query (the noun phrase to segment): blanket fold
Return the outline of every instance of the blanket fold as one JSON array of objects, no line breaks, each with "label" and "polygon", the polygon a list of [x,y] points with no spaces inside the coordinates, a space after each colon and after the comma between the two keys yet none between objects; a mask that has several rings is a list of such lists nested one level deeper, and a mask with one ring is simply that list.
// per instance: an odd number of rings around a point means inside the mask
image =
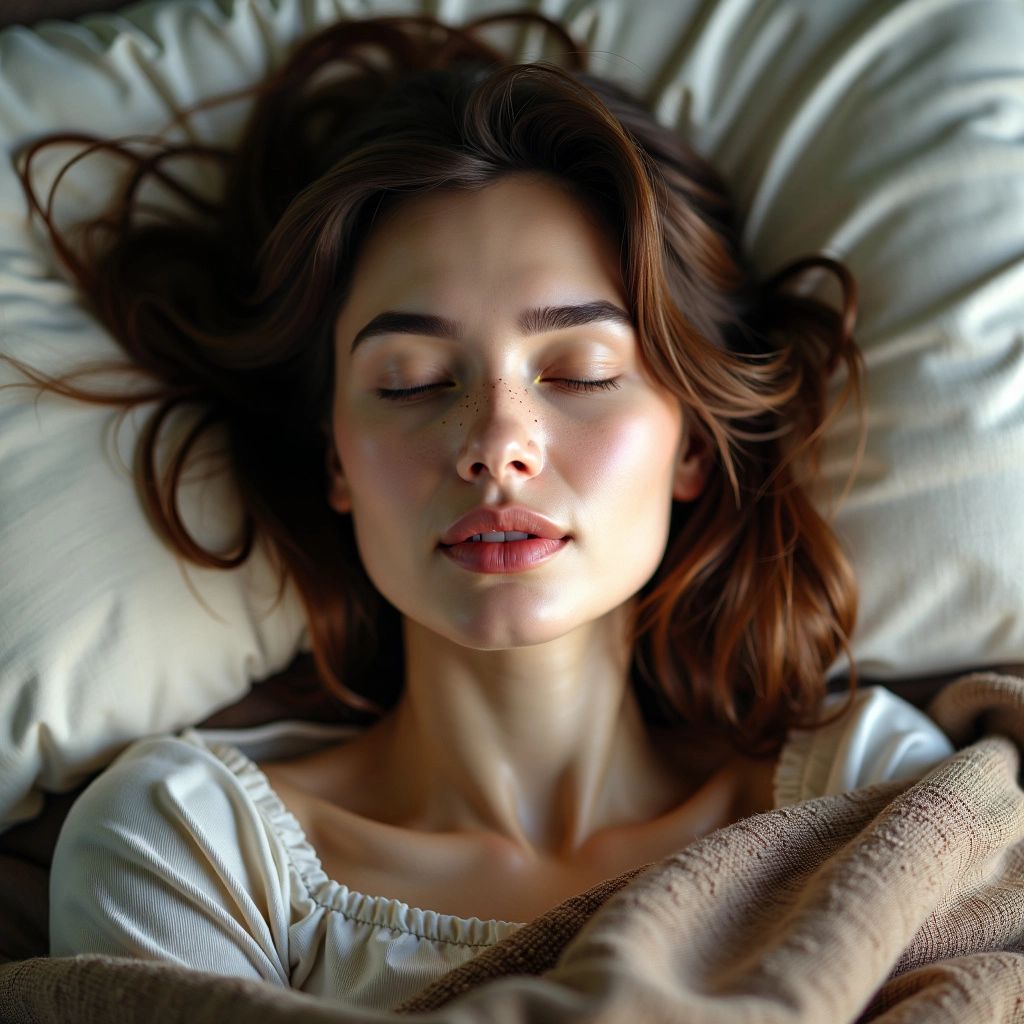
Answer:
[{"label": "blanket fold", "polygon": [[171,965],[97,957],[28,960],[0,968],[0,1020],[19,1022],[240,1022],[258,1014],[262,1024],[419,1020],[450,1024],[573,1022],[828,1024],[954,1024],[1024,1023],[1024,796],[1019,775],[1024,733],[1024,678],[978,671],[948,684],[928,706],[928,713],[960,748],[917,781],[885,783],[772,810],[718,830],[659,862],[642,866],[572,898],[439,980],[399,1007],[374,1013],[247,981],[205,975]]}]

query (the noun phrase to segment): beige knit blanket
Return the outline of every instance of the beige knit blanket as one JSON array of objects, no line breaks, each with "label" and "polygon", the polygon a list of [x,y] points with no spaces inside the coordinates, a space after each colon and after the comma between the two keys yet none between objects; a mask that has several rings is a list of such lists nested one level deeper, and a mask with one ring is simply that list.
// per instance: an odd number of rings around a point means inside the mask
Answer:
[{"label": "beige knit blanket", "polygon": [[573,898],[452,972],[389,1013],[349,1009],[297,992],[156,963],[97,957],[28,960],[0,967],[0,1021],[11,1024],[107,1024],[167,1022],[186,1024],[333,1024],[414,1019],[452,1024],[644,1024],[738,1024],[744,1022],[983,1024],[1024,1021],[1024,795],[1018,775],[1024,736],[1024,678],[981,671],[963,676],[941,691],[926,710],[960,749],[916,783],[887,783],[771,811],[721,829],[662,861],[645,866]]}]

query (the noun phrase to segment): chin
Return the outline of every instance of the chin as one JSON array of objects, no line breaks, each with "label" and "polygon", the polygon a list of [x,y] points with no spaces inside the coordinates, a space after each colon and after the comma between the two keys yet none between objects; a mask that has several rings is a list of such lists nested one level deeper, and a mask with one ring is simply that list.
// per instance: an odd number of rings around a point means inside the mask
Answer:
[{"label": "chin", "polygon": [[594,625],[603,615],[588,609],[563,609],[539,608],[510,610],[507,605],[500,607],[501,601],[488,608],[482,601],[445,628],[441,626],[436,630],[461,646],[480,651],[495,651],[534,647],[555,641],[582,628]]},{"label": "chin", "polygon": [[510,628],[508,623],[499,628],[474,628],[468,623],[455,633],[450,635],[449,639],[465,648],[481,651],[501,651],[538,646],[555,640],[569,632],[571,628],[561,629],[539,629],[536,623],[522,625],[518,628]]}]

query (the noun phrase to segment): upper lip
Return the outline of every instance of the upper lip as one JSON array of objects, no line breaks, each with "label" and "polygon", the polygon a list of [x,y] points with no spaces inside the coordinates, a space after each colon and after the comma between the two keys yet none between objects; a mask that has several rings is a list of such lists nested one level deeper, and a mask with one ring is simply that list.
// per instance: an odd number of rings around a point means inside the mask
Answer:
[{"label": "upper lip", "polygon": [[481,507],[472,510],[455,522],[442,537],[440,543],[446,547],[460,543],[477,534],[489,532],[510,531],[523,532],[550,539],[561,539],[567,536],[566,531],[544,516],[526,507],[516,506],[500,509]]}]

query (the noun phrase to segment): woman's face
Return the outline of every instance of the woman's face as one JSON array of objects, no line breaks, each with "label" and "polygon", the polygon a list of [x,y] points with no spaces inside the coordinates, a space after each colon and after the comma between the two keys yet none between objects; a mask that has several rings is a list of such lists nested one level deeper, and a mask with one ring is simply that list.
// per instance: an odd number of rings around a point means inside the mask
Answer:
[{"label": "woman's face", "polygon": [[[337,320],[333,439],[337,456],[329,459],[329,501],[338,512],[351,512],[360,557],[374,586],[404,615],[459,644],[484,651],[543,643],[596,620],[632,597],[654,573],[665,551],[672,498],[691,500],[702,488],[706,469],[694,456],[687,462],[682,410],[676,397],[648,377],[640,365],[636,333],[625,315],[565,327],[566,319],[542,327],[536,310],[599,303],[627,311],[615,244],[583,207],[557,184],[538,175],[516,174],[477,192],[435,191],[404,201],[375,225],[358,259],[347,300]],[[523,572],[483,573],[467,569],[444,553],[440,538],[472,508],[526,506],[553,521],[569,539],[555,555]],[[380,320],[386,312],[433,318],[423,323]],[[566,381],[614,381],[614,385],[587,391]],[[421,388],[409,396],[379,394]]]}]

